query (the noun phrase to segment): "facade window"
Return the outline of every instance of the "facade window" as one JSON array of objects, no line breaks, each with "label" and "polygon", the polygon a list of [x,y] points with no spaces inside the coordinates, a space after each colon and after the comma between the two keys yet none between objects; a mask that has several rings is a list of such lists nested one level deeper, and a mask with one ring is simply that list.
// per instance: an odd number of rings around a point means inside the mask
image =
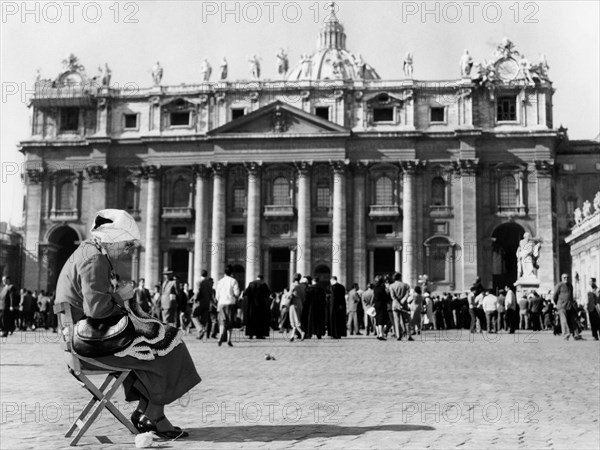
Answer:
[{"label": "facade window", "polygon": [[287,179],[283,177],[277,177],[273,183],[273,205],[290,205],[291,203],[290,195],[289,184]]},{"label": "facade window", "polygon": [[377,108],[373,108],[373,122],[393,122],[394,118],[394,111],[393,107],[379,107]]},{"label": "facade window", "polygon": [[329,114],[330,108],[328,107],[316,107],[315,110],[315,115],[322,118],[326,120],[329,120]]},{"label": "facade window", "polygon": [[393,186],[392,181],[388,176],[383,176],[378,178],[376,182],[376,192],[375,205],[393,205]]},{"label": "facade window", "polygon": [[506,175],[501,178],[499,182],[499,207],[517,207],[517,187],[515,179],[513,175]]},{"label": "facade window", "polygon": [[440,177],[436,177],[432,180],[431,191],[432,191],[431,198],[431,204],[435,206],[442,206],[446,204],[446,185],[444,180]]},{"label": "facade window", "polygon": [[516,110],[516,106],[517,104],[516,97],[502,97],[498,99],[497,108],[497,121],[517,121]]},{"label": "facade window", "polygon": [[244,187],[239,185],[235,185],[233,189],[233,206],[234,210],[244,210],[246,207],[246,191]]},{"label": "facade window", "polygon": [[74,194],[73,183],[70,181],[65,181],[59,186],[58,193],[57,206],[58,204],[58,210],[70,210],[74,209]]},{"label": "facade window", "polygon": [[315,234],[320,235],[329,235],[330,233],[330,228],[329,224],[319,224],[315,225]]},{"label": "facade window", "polygon": [[138,115],[136,114],[124,114],[124,129],[137,129],[138,127]]},{"label": "facade window", "polygon": [[430,281],[434,282],[447,281],[446,270],[447,263],[451,263],[451,258],[449,258],[450,246],[446,240],[440,238],[432,241],[429,245],[429,273]]},{"label": "facade window", "polygon": [[231,119],[234,120],[235,120],[245,115],[245,108],[231,108]]},{"label": "facade window", "polygon": [[443,107],[431,107],[430,110],[430,122],[445,122],[445,108]]},{"label": "facade window", "polygon": [[60,108],[60,132],[74,132],[78,131],[79,125],[79,108],[67,107],[69,108]]},{"label": "facade window", "polygon": [[179,178],[173,185],[172,198],[172,202],[171,206],[176,207],[187,207],[189,202],[189,182],[182,178]]},{"label": "facade window", "polygon": [[330,188],[329,184],[327,180],[320,180],[317,184],[317,209],[328,209],[331,205],[331,197]]},{"label": "facade window", "polygon": [[188,112],[174,112],[170,113],[170,125],[173,126],[189,126],[190,124],[190,113]]},{"label": "facade window", "polygon": [[393,234],[393,225],[391,224],[377,224],[375,228],[376,228],[376,234],[381,235]]},{"label": "facade window", "polygon": [[231,225],[231,234],[234,235],[244,235],[245,231],[245,228],[243,224],[235,224]]},{"label": "facade window", "polygon": [[171,236],[177,237],[178,236],[186,236],[188,233],[187,227],[183,226],[174,226],[172,227],[171,228]]},{"label": "facade window", "polygon": [[135,204],[135,197],[136,189],[135,185],[131,182],[126,182],[124,189],[124,205],[125,209],[131,211],[136,209]]}]

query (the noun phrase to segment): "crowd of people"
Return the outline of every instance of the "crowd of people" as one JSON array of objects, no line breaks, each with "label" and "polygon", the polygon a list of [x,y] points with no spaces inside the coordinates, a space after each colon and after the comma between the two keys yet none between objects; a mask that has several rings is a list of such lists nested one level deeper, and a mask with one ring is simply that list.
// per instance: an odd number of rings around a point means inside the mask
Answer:
[{"label": "crowd of people", "polygon": [[33,291],[26,289],[18,289],[13,283],[9,275],[2,278],[2,287],[0,291],[0,324],[1,336],[5,337],[17,330],[23,331],[32,330],[39,328],[52,329],[56,332],[56,317],[53,312],[53,307],[55,299],[53,293],[48,293],[43,290],[39,291]]},{"label": "crowd of people", "polygon": [[[280,292],[272,292],[261,274],[243,290],[232,275],[232,268],[228,266],[222,279],[215,284],[205,269],[194,290],[167,269],[163,272],[164,282],[149,290],[141,278],[134,290],[135,299],[142,310],[165,323],[182,329],[185,334],[195,329],[197,339],[218,339],[219,345],[226,343],[231,347],[231,329],[240,327],[249,338],[264,339],[270,335],[272,330],[287,334],[290,341],[328,336],[335,339],[351,335],[373,334],[380,340],[386,340],[389,336],[410,341],[423,330],[468,329],[473,333],[514,333],[516,329],[538,331],[549,330],[566,338],[581,339],[581,330],[591,329],[594,340],[599,339],[600,317],[600,293],[595,278],[591,278],[587,301],[583,306],[573,300],[573,289],[566,274],[562,275],[560,283],[545,296],[533,291],[519,298],[510,286],[495,291],[485,289],[478,278],[467,293],[431,293],[426,282],[411,289],[402,279],[401,274],[378,275],[364,290],[354,283],[348,292],[333,276],[326,287],[316,279],[296,273],[291,287]],[[3,338],[17,330],[56,329],[56,319],[53,313],[54,296],[44,291],[17,290],[9,277],[3,277],[3,285],[0,295],[0,326]]]}]

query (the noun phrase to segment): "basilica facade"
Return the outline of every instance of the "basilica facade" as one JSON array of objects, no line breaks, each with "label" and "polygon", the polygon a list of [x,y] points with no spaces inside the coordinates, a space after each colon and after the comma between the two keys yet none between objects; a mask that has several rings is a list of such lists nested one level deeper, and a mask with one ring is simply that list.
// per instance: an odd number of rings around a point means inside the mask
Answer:
[{"label": "basilica facade", "polygon": [[198,84],[162,86],[162,67],[154,66],[152,87],[131,89],[112,87],[108,67],[101,77],[89,78],[76,56],[65,61],[64,71],[53,80],[38,80],[31,104],[31,136],[20,143],[26,162],[24,286],[53,290],[60,269],[78,243],[87,238],[94,213],[104,208],[127,209],[139,223],[142,243],[130,259],[116,262],[122,278],[145,278],[147,286],[157,283],[167,267],[192,285],[206,268],[215,280],[221,277],[226,264],[233,264],[236,276],[244,286],[261,272],[274,290],[283,290],[294,273],[311,274],[326,283],[334,274],[346,286],[356,281],[362,287],[377,274],[399,271],[412,286],[425,273],[435,291],[465,291],[479,275],[485,285],[500,286],[517,281],[516,250],[525,231],[541,243],[537,270],[541,290],[551,289],[561,270],[570,270],[569,248],[563,242],[579,200],[597,191],[600,177],[600,151],[597,141],[569,141],[566,129],[553,127],[553,88],[545,61],[532,65],[521,57],[511,40],[503,39],[487,64],[474,64],[468,53],[463,56],[456,80],[423,81],[412,78],[412,57],[396,79],[383,80],[369,63],[347,49],[345,28],[333,13],[320,28],[317,48],[288,70],[286,60],[280,80],[261,80],[256,60],[251,80],[228,80],[226,65],[212,82],[206,70]]}]

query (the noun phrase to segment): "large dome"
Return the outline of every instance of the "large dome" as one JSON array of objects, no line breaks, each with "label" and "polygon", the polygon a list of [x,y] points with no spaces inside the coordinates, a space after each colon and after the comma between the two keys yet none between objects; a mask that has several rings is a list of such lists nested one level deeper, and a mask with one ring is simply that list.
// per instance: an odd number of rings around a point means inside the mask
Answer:
[{"label": "large dome", "polygon": [[287,81],[310,80],[364,80],[381,79],[374,69],[363,60],[361,54],[355,55],[345,49],[346,37],[343,26],[339,22],[334,12],[335,7],[332,1],[329,6],[330,12],[320,31],[316,51],[310,55],[303,54],[298,64],[288,72]]}]

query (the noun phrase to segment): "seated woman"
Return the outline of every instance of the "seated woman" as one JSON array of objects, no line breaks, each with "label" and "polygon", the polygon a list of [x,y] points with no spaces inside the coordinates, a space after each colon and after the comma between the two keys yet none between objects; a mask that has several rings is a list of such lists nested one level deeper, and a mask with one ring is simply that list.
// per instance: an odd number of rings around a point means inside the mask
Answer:
[{"label": "seated woman", "polygon": [[138,244],[141,235],[135,221],[125,210],[105,209],[97,213],[91,233],[93,237],[82,242],[63,267],[58,280],[56,296],[56,302],[68,302],[71,306],[74,322],[86,317],[101,319],[122,315],[122,306],[129,310],[129,316],[135,327],[135,340],[126,348],[113,355],[94,358],[99,362],[116,367],[132,370],[123,384],[127,401],[138,401],[138,405],[131,418],[133,425],[141,432],[154,431],[160,438],[175,439],[189,435],[174,425],[165,417],[164,406],[179,398],[201,381],[187,348],[181,339],[181,331],[160,322],[142,311],[133,298],[133,285],[118,283],[118,275],[114,272],[112,262],[127,256]]}]

